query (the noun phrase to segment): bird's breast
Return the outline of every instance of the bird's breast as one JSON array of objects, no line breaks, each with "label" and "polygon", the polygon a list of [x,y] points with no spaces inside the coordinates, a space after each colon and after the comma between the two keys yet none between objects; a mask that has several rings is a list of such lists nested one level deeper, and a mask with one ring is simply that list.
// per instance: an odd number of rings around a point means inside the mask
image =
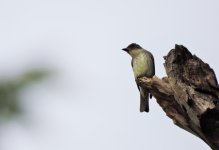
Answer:
[{"label": "bird's breast", "polygon": [[134,75],[135,75],[135,78],[142,76],[152,77],[150,76],[152,76],[152,72],[150,68],[152,68],[152,64],[153,65],[150,59],[150,57],[146,56],[148,55],[142,54],[140,55],[136,56],[138,57],[133,58],[132,62]]}]

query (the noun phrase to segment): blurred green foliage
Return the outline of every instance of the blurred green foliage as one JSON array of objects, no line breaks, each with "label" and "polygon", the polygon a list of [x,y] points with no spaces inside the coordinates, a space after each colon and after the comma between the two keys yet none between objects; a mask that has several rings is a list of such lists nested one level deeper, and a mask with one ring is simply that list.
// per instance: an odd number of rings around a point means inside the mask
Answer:
[{"label": "blurred green foliage", "polygon": [[31,84],[39,81],[44,78],[48,76],[49,72],[46,70],[42,70],[39,69],[35,70],[31,70],[25,73],[19,77],[15,77],[15,79],[6,80],[4,79],[0,79],[0,117],[3,118],[10,118],[15,115],[22,111],[19,103],[19,97],[18,95],[21,90],[25,87]]}]

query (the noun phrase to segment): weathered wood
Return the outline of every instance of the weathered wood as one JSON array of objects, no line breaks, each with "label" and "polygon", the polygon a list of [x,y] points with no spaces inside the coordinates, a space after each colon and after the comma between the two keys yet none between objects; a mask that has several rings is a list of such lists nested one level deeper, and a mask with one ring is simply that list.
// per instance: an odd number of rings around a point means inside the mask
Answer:
[{"label": "weathered wood", "polygon": [[208,144],[212,149],[217,150],[219,149],[219,106],[218,102],[219,94],[219,88],[217,80],[214,72],[207,63],[204,63],[201,59],[196,56],[191,54],[188,49],[181,45],[176,45],[174,49],[170,50],[167,56],[164,57],[165,61],[164,66],[166,70],[167,76],[162,79],[160,79],[155,76],[153,78],[149,78],[143,77],[138,79],[138,84],[144,88],[150,91],[165,112],[167,116],[171,118],[176,125],[185,130],[195,135],[200,138]]}]

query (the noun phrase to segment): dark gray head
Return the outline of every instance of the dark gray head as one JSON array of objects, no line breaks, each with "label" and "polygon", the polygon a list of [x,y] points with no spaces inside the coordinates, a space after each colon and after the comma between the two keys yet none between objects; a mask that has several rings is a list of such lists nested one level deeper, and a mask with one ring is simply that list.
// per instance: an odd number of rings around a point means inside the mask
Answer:
[{"label": "dark gray head", "polygon": [[128,47],[121,49],[127,52],[131,51],[132,50],[139,49],[143,48],[141,46],[135,43],[131,43],[133,44],[128,45]]}]

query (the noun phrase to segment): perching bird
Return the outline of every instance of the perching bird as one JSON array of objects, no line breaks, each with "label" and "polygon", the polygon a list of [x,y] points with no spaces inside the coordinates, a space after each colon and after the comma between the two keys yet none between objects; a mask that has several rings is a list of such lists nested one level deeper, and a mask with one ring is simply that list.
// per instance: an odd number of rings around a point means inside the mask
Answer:
[{"label": "perching bird", "polygon": [[[131,43],[127,48],[123,48],[122,50],[126,51],[132,58],[131,64],[132,66],[135,78],[136,79],[140,77],[147,76],[145,77],[152,78],[155,74],[155,68],[153,55],[148,51],[144,49],[139,45],[135,43]],[[140,92],[140,112],[149,112],[149,91],[143,91],[143,90],[137,83],[138,88]]]}]

